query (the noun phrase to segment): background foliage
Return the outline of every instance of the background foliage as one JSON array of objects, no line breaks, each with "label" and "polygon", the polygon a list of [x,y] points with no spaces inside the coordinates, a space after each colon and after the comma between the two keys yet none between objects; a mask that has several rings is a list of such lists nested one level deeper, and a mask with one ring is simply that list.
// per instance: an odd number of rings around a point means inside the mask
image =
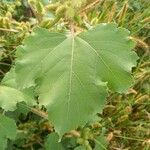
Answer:
[{"label": "background foliage", "polygon": [[[140,58],[137,67],[133,69],[133,74],[136,81],[132,89],[131,87],[126,94],[110,93],[105,107],[102,114],[99,114],[99,122],[94,122],[86,126],[78,132],[73,131],[65,136],[61,144],[56,146],[55,150],[68,147],[71,149],[83,149],[82,145],[88,149],[88,146],[93,147],[96,149],[127,150],[148,150],[150,147],[150,101],[149,92],[150,94],[149,82],[150,72],[149,68],[150,66],[149,57],[150,17],[150,2],[147,0],[131,0],[127,1],[121,0],[116,1],[114,0],[86,0],[76,0],[76,3],[70,0],[66,1],[65,0],[59,1],[55,0],[53,4],[49,4],[49,0],[39,0],[41,1],[31,0],[28,1],[24,0],[1,0],[0,5],[0,78],[1,80],[13,65],[15,56],[14,53],[17,46],[21,44],[24,38],[32,31],[33,27],[40,26],[51,31],[68,32],[69,28],[68,18],[74,18],[76,21],[75,27],[76,31],[80,32],[86,29],[90,29],[91,27],[104,22],[115,22],[131,31],[131,38],[137,42],[135,50]],[[8,117],[15,119],[18,128],[17,131],[17,138],[14,140],[8,140],[8,149],[22,149],[27,150],[49,148],[49,139],[53,146],[56,141],[52,141],[51,138],[58,140],[58,136],[53,133],[54,130],[52,125],[48,123],[46,119],[47,115],[44,108],[40,110],[37,105],[35,108],[28,108],[25,103],[18,103],[17,110],[9,112],[5,112],[1,109],[1,113],[5,113]],[[100,143],[105,135],[107,141]],[[6,135],[10,139],[14,137],[13,132],[12,135]],[[94,141],[90,136],[96,137]],[[75,14],[80,11],[80,16]],[[8,119],[7,124],[12,121]],[[47,140],[48,133],[50,135]]]}]

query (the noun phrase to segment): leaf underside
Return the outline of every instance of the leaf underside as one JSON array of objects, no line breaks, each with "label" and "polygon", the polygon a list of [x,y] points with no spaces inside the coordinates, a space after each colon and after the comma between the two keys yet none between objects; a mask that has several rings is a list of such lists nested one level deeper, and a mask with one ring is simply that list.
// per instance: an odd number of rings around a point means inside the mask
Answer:
[{"label": "leaf underside", "polygon": [[137,55],[131,50],[134,46],[134,44],[128,37],[129,33],[126,29],[119,28],[114,24],[101,24],[89,31],[81,33],[77,36],[67,36],[64,34],[48,32],[47,30],[40,28],[36,28],[31,35],[25,39],[24,44],[17,49],[16,55],[17,57],[15,69],[17,88],[20,90],[35,86],[36,86],[39,94],[39,103],[46,106],[49,114],[49,118],[54,125],[57,132],[62,136],[65,132],[83,125],[92,118],[96,113],[101,112],[105,103],[108,88],[114,91],[120,92],[124,92],[132,85],[133,81],[131,74],[130,74],[132,67],[136,65]]}]

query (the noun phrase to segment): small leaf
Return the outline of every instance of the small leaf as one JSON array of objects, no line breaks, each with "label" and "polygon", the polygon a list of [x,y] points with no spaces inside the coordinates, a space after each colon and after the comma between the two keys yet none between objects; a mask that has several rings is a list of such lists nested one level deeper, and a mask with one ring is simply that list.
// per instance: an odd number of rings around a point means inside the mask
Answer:
[{"label": "small leaf", "polygon": [[60,142],[57,141],[59,141],[59,137],[57,133],[53,133],[49,134],[45,144],[45,150],[65,150]]},{"label": "small leaf", "polygon": [[[35,104],[34,97],[34,87],[26,88],[22,90],[23,91],[17,89],[16,78],[15,70],[14,68],[10,68],[12,69],[7,73],[6,74],[2,81],[1,82],[1,86],[8,87],[7,90],[9,89],[11,92],[12,90],[15,91],[17,93],[21,93],[19,94],[20,96],[20,101],[18,97],[18,99],[16,102],[14,98],[13,103],[14,101],[13,107],[15,107],[14,109],[12,107],[11,111],[13,109],[13,110],[16,108],[16,104],[19,102],[25,102],[29,105],[31,105]],[[6,98],[4,102],[4,99],[2,100],[5,104],[2,105],[6,105],[9,103],[7,102],[12,102],[12,97],[10,96],[12,96],[10,92],[7,97],[7,101]],[[25,109],[27,109],[26,107],[28,106],[24,105],[25,107]],[[1,99],[2,94],[0,97],[0,101]],[[22,104],[24,103],[20,103],[20,105]],[[6,88],[5,89],[6,91]],[[23,108],[23,105],[22,106]]]},{"label": "small leaf", "polygon": [[104,137],[105,129],[104,127],[101,134],[101,135],[96,138],[95,141],[95,145],[96,143],[94,150],[107,150],[108,142],[106,139],[105,135]]},{"label": "small leaf", "polygon": [[31,101],[29,96],[26,95],[18,90],[17,89],[5,86],[0,86],[0,107],[2,107],[6,111],[10,110],[8,111],[14,111],[16,108],[16,104],[19,102],[25,102],[29,101],[29,102]]},{"label": "small leaf", "polygon": [[15,139],[16,135],[16,126],[15,121],[1,114],[0,115],[0,142],[1,142],[0,146],[0,150],[5,150],[5,149],[7,145],[7,139],[11,139],[11,140]]},{"label": "small leaf", "polygon": [[100,136],[96,139],[95,140],[96,145],[94,149],[95,150],[107,150],[107,148],[108,142],[107,142],[105,137],[104,136]]}]

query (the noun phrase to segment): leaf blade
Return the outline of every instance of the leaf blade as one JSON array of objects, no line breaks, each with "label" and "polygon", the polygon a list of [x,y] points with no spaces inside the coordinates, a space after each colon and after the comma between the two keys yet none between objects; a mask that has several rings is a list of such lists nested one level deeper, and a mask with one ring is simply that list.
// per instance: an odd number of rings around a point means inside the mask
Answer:
[{"label": "leaf blade", "polygon": [[[60,136],[72,129],[82,126],[94,116],[98,112],[102,111],[106,96],[107,96],[107,84],[110,89],[120,92],[123,92],[127,90],[133,81],[130,72],[132,67],[136,65],[137,56],[131,50],[134,44],[131,40],[127,39],[129,34],[125,29],[118,29],[116,25],[110,24],[105,25],[101,24],[92,30],[81,34],[75,37],[67,37],[61,34],[54,34],[39,28],[34,31],[34,35],[25,40],[24,45],[21,49],[18,49],[18,53],[19,57],[16,64],[16,75],[19,80],[17,80],[18,86],[20,83],[20,88],[26,88],[37,84],[39,93],[39,103],[46,106],[49,114],[49,119],[51,120]],[[128,55],[127,59],[124,55]],[[28,72],[27,76],[22,74],[26,74]]]}]

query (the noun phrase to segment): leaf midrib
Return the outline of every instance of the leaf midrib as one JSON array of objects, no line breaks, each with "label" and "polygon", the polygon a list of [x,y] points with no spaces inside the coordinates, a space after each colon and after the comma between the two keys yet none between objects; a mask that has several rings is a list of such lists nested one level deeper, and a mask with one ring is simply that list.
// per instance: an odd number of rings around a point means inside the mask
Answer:
[{"label": "leaf midrib", "polygon": [[67,117],[67,121],[69,119],[69,115],[70,103],[72,88],[72,79],[73,71],[73,67],[74,53],[74,37],[72,37],[72,43],[71,47],[72,45],[71,50],[71,54],[70,65],[70,69],[69,82],[69,88],[68,99],[67,106],[68,104]]}]

